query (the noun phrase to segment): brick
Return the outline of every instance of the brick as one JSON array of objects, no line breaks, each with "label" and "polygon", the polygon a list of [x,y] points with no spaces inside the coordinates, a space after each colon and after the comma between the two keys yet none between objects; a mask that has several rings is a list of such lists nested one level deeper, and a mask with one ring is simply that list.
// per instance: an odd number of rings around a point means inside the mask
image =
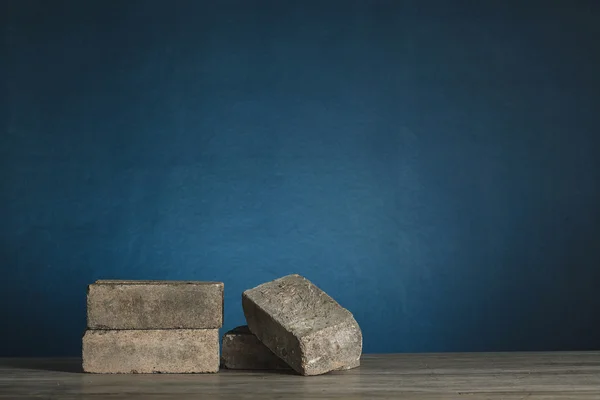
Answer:
[{"label": "brick", "polygon": [[229,369],[262,370],[273,370],[290,369],[290,367],[263,344],[258,339],[254,334],[252,334],[247,326],[241,326],[229,331],[223,335],[221,357],[221,365]]},{"label": "brick", "polygon": [[362,349],[362,333],[358,324],[352,314],[324,292],[308,280],[298,275],[290,275],[258,286],[243,293],[242,300],[243,309],[250,331],[274,353],[301,375],[318,375],[334,370],[350,369],[359,366]]},{"label": "brick", "polygon": [[222,327],[223,315],[223,283],[217,282],[175,281],[132,281],[100,280],[88,286],[87,305],[87,329],[213,329]]},{"label": "brick", "polygon": [[211,373],[219,371],[219,334],[217,329],[171,329],[169,330],[87,330],[82,340],[83,370],[90,373],[117,374],[126,373]]}]

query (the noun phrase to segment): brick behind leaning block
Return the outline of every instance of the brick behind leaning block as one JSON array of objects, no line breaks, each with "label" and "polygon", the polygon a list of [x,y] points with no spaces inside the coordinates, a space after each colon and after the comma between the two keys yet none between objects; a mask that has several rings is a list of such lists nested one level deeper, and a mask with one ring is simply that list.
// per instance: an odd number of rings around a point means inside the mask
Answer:
[{"label": "brick behind leaning block", "polygon": [[290,275],[258,286],[243,293],[242,304],[247,323],[250,329],[266,346],[295,370],[303,375],[318,375],[334,370],[356,368],[359,364],[362,351],[362,333],[358,324],[351,313],[340,305],[323,291],[306,279],[298,275]]},{"label": "brick behind leaning block", "polygon": [[290,367],[263,344],[258,339],[255,335],[251,333],[247,326],[240,326],[227,332],[223,336],[221,355],[221,365],[229,369],[266,370],[291,369]]},{"label": "brick behind leaning block", "polygon": [[100,280],[88,286],[87,305],[87,329],[212,329],[221,327],[223,320],[223,283],[217,282],[171,281],[132,281]]},{"label": "brick behind leaning block", "polygon": [[91,373],[115,374],[124,373],[213,373],[219,371],[219,334],[217,329],[170,329],[168,330],[87,330],[82,340],[83,371]]}]

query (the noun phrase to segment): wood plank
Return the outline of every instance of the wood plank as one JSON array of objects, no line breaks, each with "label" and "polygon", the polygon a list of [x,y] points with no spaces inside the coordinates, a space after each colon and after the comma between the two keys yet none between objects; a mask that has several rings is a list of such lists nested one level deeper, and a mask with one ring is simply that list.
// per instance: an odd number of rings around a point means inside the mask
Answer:
[{"label": "wood plank", "polygon": [[304,377],[282,372],[223,371],[213,375],[94,375],[81,373],[80,359],[0,359],[0,399],[20,399],[40,397],[46,399],[79,399],[83,398],[104,399],[239,399],[401,399],[412,400],[435,399],[544,400],[556,399],[587,400],[600,400],[600,352],[555,352],[551,353],[487,353],[363,355],[361,368],[311,377]]}]

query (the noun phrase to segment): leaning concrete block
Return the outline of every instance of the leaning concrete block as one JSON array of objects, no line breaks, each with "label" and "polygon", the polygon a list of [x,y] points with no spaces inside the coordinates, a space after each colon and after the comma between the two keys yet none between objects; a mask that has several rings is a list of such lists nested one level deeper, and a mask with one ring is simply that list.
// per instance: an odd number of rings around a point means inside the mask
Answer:
[{"label": "leaning concrete block", "polygon": [[170,329],[168,330],[88,330],[83,337],[83,371],[91,373],[115,374],[122,373],[213,373],[219,371],[219,334],[217,329]]},{"label": "leaning concrete block", "polygon": [[87,307],[87,325],[89,329],[173,329],[178,328],[197,329],[221,328],[223,319],[223,296],[224,284],[219,282],[169,281],[134,281],[100,280],[88,286]]},{"label": "leaning concrete block", "polygon": [[252,334],[247,326],[241,326],[227,332],[223,336],[221,355],[221,365],[229,369],[264,370],[290,369],[290,367],[263,344],[258,339],[254,334]]},{"label": "leaning concrete block", "polygon": [[243,292],[242,301],[244,312],[249,328],[268,348],[300,374],[305,375],[318,375],[334,370],[354,368],[359,365],[362,351],[362,334],[359,326],[351,313],[342,307],[328,295],[306,279],[298,275],[290,275]]}]

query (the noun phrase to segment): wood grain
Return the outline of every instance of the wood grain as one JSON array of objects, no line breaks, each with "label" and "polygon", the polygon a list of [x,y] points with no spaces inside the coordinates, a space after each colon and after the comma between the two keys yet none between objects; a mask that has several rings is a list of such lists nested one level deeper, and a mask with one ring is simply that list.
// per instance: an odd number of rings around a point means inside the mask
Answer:
[{"label": "wood grain", "polygon": [[556,352],[552,353],[495,353],[364,355],[361,368],[312,377],[304,377],[282,372],[251,372],[222,370],[219,374],[205,375],[93,375],[81,373],[80,359],[0,359],[0,399],[110,399],[114,400],[131,399],[323,399],[401,399],[410,400],[433,399],[548,400],[552,399],[567,400],[600,400],[600,352]]}]

